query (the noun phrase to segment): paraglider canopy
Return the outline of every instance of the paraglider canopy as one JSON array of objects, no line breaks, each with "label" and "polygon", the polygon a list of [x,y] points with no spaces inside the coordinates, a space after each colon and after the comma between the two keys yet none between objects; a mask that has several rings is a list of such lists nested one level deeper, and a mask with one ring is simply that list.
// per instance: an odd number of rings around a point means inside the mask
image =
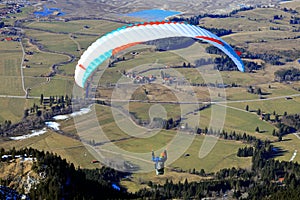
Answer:
[{"label": "paraglider canopy", "polygon": [[75,81],[80,87],[84,88],[88,79],[97,68],[101,64],[112,56],[125,49],[141,43],[153,40],[175,37],[189,37],[210,43],[221,50],[232,59],[240,71],[244,72],[245,68],[242,61],[237,53],[233,49],[232,47],[223,40],[214,34],[205,29],[196,26],[181,22],[161,21],[163,22],[148,22],[133,24],[119,28],[101,37],[88,48],[81,57],[76,67],[75,74]]}]

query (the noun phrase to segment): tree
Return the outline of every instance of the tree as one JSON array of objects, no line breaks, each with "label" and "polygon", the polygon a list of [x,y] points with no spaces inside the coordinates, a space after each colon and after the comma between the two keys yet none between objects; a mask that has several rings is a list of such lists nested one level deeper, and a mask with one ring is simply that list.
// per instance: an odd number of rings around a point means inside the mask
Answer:
[{"label": "tree", "polygon": [[42,115],[42,111],[41,110],[37,110],[36,115],[38,117],[40,117]]},{"label": "tree", "polygon": [[165,77],[165,75],[163,71],[161,69],[161,78],[164,79]]},{"label": "tree", "polygon": [[256,127],[255,131],[259,133],[260,131],[259,127]]},{"label": "tree", "polygon": [[258,95],[262,95],[262,93],[261,88],[257,88],[256,94],[257,93]]},{"label": "tree", "polygon": [[44,97],[43,94],[41,94],[40,99],[40,105],[42,105],[44,101]]},{"label": "tree", "polygon": [[275,121],[278,122],[279,120],[279,115],[276,114],[275,117]]},{"label": "tree", "polygon": [[25,109],[24,111],[24,115],[23,118],[25,118],[29,116],[29,109]]},{"label": "tree", "polygon": [[249,105],[246,105],[246,106],[245,110],[248,111],[249,111]]},{"label": "tree", "polygon": [[265,120],[268,121],[270,120],[270,114],[265,114]]},{"label": "tree", "polygon": [[205,176],[205,170],[202,168],[200,171],[200,176]]},{"label": "tree", "polygon": [[261,109],[258,109],[257,111],[257,115],[261,115]]}]

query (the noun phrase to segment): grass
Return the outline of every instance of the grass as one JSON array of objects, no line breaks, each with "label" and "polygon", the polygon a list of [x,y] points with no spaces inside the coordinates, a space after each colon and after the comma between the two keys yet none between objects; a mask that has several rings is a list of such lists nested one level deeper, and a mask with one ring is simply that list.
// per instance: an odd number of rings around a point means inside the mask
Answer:
[{"label": "grass", "polygon": [[[250,159],[240,158],[236,157],[236,152],[239,147],[245,146],[246,145],[239,142],[231,141],[219,140],[217,144],[211,153],[203,159],[198,159],[198,152],[202,143],[203,143],[204,136],[197,136],[196,138],[186,152],[192,155],[189,157],[181,157],[172,164],[171,167],[178,167],[186,170],[195,168],[200,171],[201,167],[207,171],[216,171],[222,167],[227,163],[230,163],[230,166],[241,167],[248,167],[250,163]],[[114,144],[123,149],[130,152],[138,152],[143,153],[151,151],[151,149],[159,149],[163,147],[176,136],[174,131],[161,131],[153,136],[148,138],[131,138],[119,128],[115,121],[112,118],[111,110],[106,106],[95,106],[97,118],[101,127],[101,128],[110,141],[115,140]],[[81,137],[98,140],[99,138],[96,133],[98,128],[93,125],[95,123],[90,123],[92,117],[88,115],[83,118],[90,120],[83,120],[75,124],[83,129],[88,126],[89,131],[85,131],[84,133],[80,133]],[[73,120],[69,120],[67,121],[62,121],[62,130],[71,133],[75,133],[76,131]],[[186,137],[190,137],[187,134]],[[124,138],[128,139],[122,140]]]},{"label": "grass", "polygon": [[30,107],[35,103],[37,103],[37,100],[33,99],[29,99],[9,98],[0,98],[0,123],[5,121],[6,120],[11,120],[13,124],[14,123],[18,122],[22,119],[23,115],[25,109]]},{"label": "grass", "polygon": [[[272,125],[264,121],[260,120],[258,116],[255,114],[234,109],[230,108],[227,108],[226,113],[225,123],[223,129],[227,131],[235,131],[238,133],[242,133],[247,132],[245,133],[251,134],[259,138],[263,138],[265,139],[267,138],[272,139],[272,132],[275,127]],[[200,127],[208,127],[209,124],[211,119],[211,108],[204,110],[200,112]],[[255,129],[258,125],[261,131],[264,131],[264,133],[258,133],[260,134],[255,133]],[[220,105],[214,105],[212,106],[216,107],[216,111]],[[231,104],[228,105],[231,106]]]},{"label": "grass", "polygon": [[[204,136],[197,136],[186,152],[192,155],[189,157],[181,157],[172,164],[171,167],[178,167],[186,170],[194,168],[198,170],[202,168],[208,171],[216,171],[222,168],[226,163],[230,163],[230,166],[241,167],[248,167],[250,163],[250,159],[238,158],[236,155],[237,149],[246,145],[239,142],[231,141],[219,140],[217,144],[211,153],[203,159],[198,159],[198,154],[200,147],[203,142]],[[120,129],[119,125],[112,118],[110,108],[103,106],[97,106],[95,108],[98,121],[104,134],[108,137],[110,141],[115,141],[114,144],[125,151],[142,153],[149,152],[153,149],[159,149],[164,147],[174,138],[176,131],[162,131],[150,137],[144,138],[132,138]],[[91,122],[93,116],[89,114],[79,121],[78,120],[76,125],[84,132],[78,134],[83,138],[92,140],[93,139],[98,143],[100,138],[97,125]],[[73,122],[70,120],[62,122],[62,130],[73,133],[75,129]],[[125,120],[125,123],[128,127],[130,123]],[[84,120],[88,118],[90,120]],[[188,134],[186,137],[190,137]],[[102,148],[106,148],[104,145]]]},{"label": "grass", "polygon": [[[64,55],[57,54],[44,52],[39,51],[34,47],[30,46],[26,46],[26,50],[29,51],[33,52],[33,55],[26,55],[24,58],[28,60],[28,62],[23,63],[30,66],[30,68],[28,68],[24,69],[24,72],[25,76],[38,76],[45,75],[51,71],[51,68],[53,64],[69,60],[69,57]],[[24,44],[27,45],[27,43]]]},{"label": "grass", "polygon": [[174,53],[187,60],[188,62],[193,63],[197,60],[201,58],[213,58],[214,56],[206,53],[205,48],[210,45],[197,42],[196,42],[190,46],[189,47],[175,50],[170,51],[173,53]]},{"label": "grass", "polygon": [[238,88],[228,88],[225,90],[226,96],[228,101],[245,100],[249,100],[258,99],[259,97],[259,96],[255,94],[251,94],[246,91],[246,88],[242,88],[236,87]]},{"label": "grass", "polygon": [[25,96],[25,93],[22,88],[22,82],[21,77],[9,76],[5,76],[0,79],[1,91],[1,95],[12,95],[21,96]]},{"label": "grass", "polygon": [[67,161],[73,163],[76,167],[80,166],[82,168],[93,168],[100,167],[90,163],[94,159],[89,152],[81,142],[65,136],[58,134],[54,132],[49,131],[41,136],[33,137],[34,138],[19,141],[15,141],[7,142],[0,145],[4,148],[9,149],[14,146],[19,149],[21,148],[30,147],[40,150],[52,152],[60,155],[63,159],[67,159]]},{"label": "grass", "polygon": [[[23,63],[30,66],[30,68],[23,69],[24,74],[25,78],[24,77],[25,88],[31,88],[31,95],[38,96],[42,93],[47,96],[49,95],[66,94],[66,93],[71,94],[73,85],[73,82],[70,78],[69,80],[64,77],[59,77],[59,76],[53,79],[48,83],[46,82],[46,78],[40,78],[41,75],[44,75],[50,72],[50,67],[55,63],[65,61],[69,58],[67,56],[54,54],[37,51],[34,47],[28,45],[25,40],[25,51],[32,51],[35,53],[32,55],[26,55],[26,59],[30,61]],[[22,87],[21,72],[20,67],[22,55],[20,44],[16,42],[1,42],[0,49],[1,54],[5,59],[0,60],[0,65],[3,66],[0,70],[0,76],[3,76],[0,80],[1,86],[1,95],[15,95],[20,96],[25,94]],[[62,78],[65,80],[60,80]]]},{"label": "grass", "polygon": [[299,154],[300,148],[299,149],[300,144],[300,140],[295,136],[292,134],[291,134],[283,137],[283,141],[275,143],[273,143],[274,146],[282,149],[285,151],[287,151],[282,155],[275,158],[281,161],[283,160],[285,161],[289,161],[292,157],[295,151],[296,150],[297,150],[297,154],[293,161],[296,162],[300,163],[300,158]]},{"label": "grass", "polygon": [[234,31],[241,31],[245,32],[248,31],[258,31],[259,29],[263,30],[265,29],[269,29],[270,26],[274,26],[284,28],[288,28],[288,18],[284,20],[285,21],[281,24],[269,23],[271,22],[268,20],[272,20],[274,15],[276,14],[280,15],[281,14],[284,16],[290,16],[290,14],[277,10],[279,9],[269,8],[268,9],[264,8],[262,9],[258,8],[258,9],[241,12],[235,15],[235,19],[231,18],[216,19],[206,18],[202,20],[202,25],[203,23],[206,27],[207,26],[230,29]]},{"label": "grass", "polygon": [[182,65],[183,62],[185,62],[187,61],[183,58],[171,52],[160,52],[142,51],[144,52],[140,52],[140,54],[133,59],[129,60],[125,62],[119,62],[117,65],[116,63],[116,67],[121,69],[122,70],[128,70],[137,67],[141,65],[150,64],[148,65],[157,64],[162,64],[166,66],[170,66],[175,65],[177,64]]},{"label": "grass", "polygon": [[[72,78],[66,79],[67,78],[56,76],[58,77],[51,78],[50,82],[46,83],[42,80],[43,81],[39,84],[37,84],[33,82],[32,83],[34,84],[33,90],[31,91],[30,95],[35,96],[39,96],[42,94],[44,94],[44,96],[50,96],[63,95],[67,94],[70,96],[72,93],[74,82]],[[32,81],[36,80],[33,78],[32,78]],[[28,81],[31,78],[27,78]]]},{"label": "grass", "polygon": [[150,181],[155,184],[159,184],[161,185],[165,184],[168,179],[168,181],[172,180],[173,183],[177,183],[179,182],[183,183],[186,179],[190,182],[198,182],[202,180],[208,179],[209,178],[204,178],[197,175],[193,175],[188,173],[180,173],[174,172],[168,169],[166,169],[166,171],[164,175],[160,176],[156,176],[154,171],[149,173],[143,173],[133,174],[129,179],[124,179],[121,181],[121,185],[127,188],[128,188],[128,192],[136,192],[141,189],[150,187],[146,184]]},{"label": "grass", "polygon": [[19,43],[17,42],[8,41],[6,42],[2,41],[1,43],[0,41],[0,50],[2,58],[0,61],[0,77],[1,75],[0,83],[1,85],[0,90],[2,95],[16,95],[25,94],[22,88],[22,84],[20,76],[21,74],[20,66],[21,64],[22,51]]},{"label": "grass", "polygon": [[291,2],[286,2],[280,5],[281,8],[286,8],[290,9],[290,8],[294,10],[298,10],[296,11],[300,12],[300,9],[299,2],[295,1],[289,1]]},{"label": "grass", "polygon": [[[263,92],[268,94],[270,95],[267,95],[268,98],[282,96],[286,96],[295,94],[299,94],[299,92],[298,92],[292,88],[295,85],[293,84],[289,84],[274,82],[276,83],[267,84],[263,84],[259,85]],[[296,81],[295,83],[297,83]],[[269,87],[270,85],[270,89]]]},{"label": "grass", "polygon": [[[102,35],[124,25],[124,24],[113,22],[101,20],[73,20],[75,21],[61,22],[37,22],[24,24],[28,27],[33,28],[37,28],[45,30],[50,30],[56,32],[80,33],[95,34]],[[85,26],[87,26],[90,28],[85,28]]]},{"label": "grass", "polygon": [[202,168],[207,172],[217,172],[225,166],[229,168],[234,167],[248,168],[251,162],[251,158],[241,158],[236,156],[237,150],[242,147],[247,146],[241,143],[232,141],[218,140],[218,141],[212,150],[207,156],[202,159],[198,157],[199,151],[204,139],[204,136],[200,136],[195,139],[193,143],[188,149],[185,153],[191,154],[188,156],[182,156],[177,160],[170,166],[176,168],[181,168],[185,170],[193,169],[194,168],[199,172]]},{"label": "grass", "polygon": [[73,39],[76,40],[80,45],[82,49],[82,50],[86,49],[94,42],[99,38],[99,36],[95,36],[83,35],[73,34],[77,37]]},{"label": "grass", "polygon": [[[155,106],[156,104],[143,103],[135,102],[131,102],[129,105],[129,111],[133,113],[137,116],[137,118],[144,120],[150,120],[149,114],[157,115],[160,113],[151,113],[151,107],[155,109],[154,112],[156,109],[156,108],[151,106]],[[180,111],[180,105],[164,104],[158,104],[163,107],[160,108],[165,110],[167,119],[171,118],[176,119],[181,114]],[[163,111],[158,111],[162,113],[165,112]]]},{"label": "grass", "polygon": [[271,113],[271,115],[274,111],[278,114],[281,115],[285,112],[287,112],[289,114],[293,114],[300,113],[300,98],[298,97],[294,97],[294,98],[290,100],[286,100],[285,98],[281,99],[272,100],[268,101],[250,102],[240,103],[231,103],[229,104],[230,106],[242,109],[246,109],[245,108],[247,104],[249,106],[249,110],[253,110],[255,111],[261,108],[262,112]]},{"label": "grass", "polygon": [[58,34],[41,31],[33,30],[27,30],[26,33],[36,39],[39,43],[43,44],[46,49],[53,51],[61,52],[65,52],[77,55],[78,56],[79,56],[79,52],[77,52],[77,46],[69,37],[69,35],[65,34]]},{"label": "grass", "polygon": [[3,76],[15,76],[20,75],[20,66],[21,62],[22,52],[20,45],[18,42],[6,41],[8,42],[2,41],[0,43],[0,52],[3,58],[0,61],[0,65],[3,66],[0,70],[0,75]]}]

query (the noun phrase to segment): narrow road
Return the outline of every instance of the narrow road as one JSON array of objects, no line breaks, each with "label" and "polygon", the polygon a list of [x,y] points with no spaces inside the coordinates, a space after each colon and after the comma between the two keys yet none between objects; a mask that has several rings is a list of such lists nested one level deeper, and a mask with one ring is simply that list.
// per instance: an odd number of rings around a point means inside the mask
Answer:
[{"label": "narrow road", "polygon": [[211,104],[223,104],[238,103],[253,102],[268,101],[280,99],[284,99],[288,97],[300,97],[300,94],[294,94],[290,95],[280,96],[263,99],[259,99],[243,100],[222,101],[199,101],[195,102],[183,101],[160,101],[142,100],[137,100],[115,99],[97,98],[93,98],[91,99],[97,101],[95,100],[114,102],[138,102],[151,103],[170,104]]},{"label": "narrow road", "polygon": [[81,52],[79,53],[82,53],[81,46],[77,40],[76,41],[74,37],[71,32],[69,35],[69,37],[77,46],[77,50]]},{"label": "narrow road", "polygon": [[[8,95],[0,95],[0,98],[13,98],[22,99],[26,99],[26,96],[22,96]],[[39,97],[35,97],[31,96],[30,98],[37,99],[41,98]]]},{"label": "narrow road", "polygon": [[28,93],[27,95],[27,91],[25,87],[24,77],[23,68],[25,56],[26,55],[25,52],[24,47],[22,42],[22,38],[20,41],[20,43],[22,50],[23,55],[22,56],[21,65],[20,63],[21,76],[22,88],[25,93],[25,97],[27,97]]},{"label": "narrow road", "polygon": [[290,160],[288,161],[290,162],[294,160],[297,154],[297,150],[295,150]]},{"label": "narrow road", "polygon": [[300,132],[296,133],[293,133],[293,135],[295,135],[300,141],[300,135],[299,137]]}]

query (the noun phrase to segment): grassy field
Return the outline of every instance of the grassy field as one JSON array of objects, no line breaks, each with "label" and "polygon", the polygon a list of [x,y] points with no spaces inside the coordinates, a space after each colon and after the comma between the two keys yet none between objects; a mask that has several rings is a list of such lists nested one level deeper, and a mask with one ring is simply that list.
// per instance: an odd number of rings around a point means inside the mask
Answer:
[{"label": "grassy field", "polygon": [[[264,9],[259,9],[258,7],[258,9],[241,12],[235,15],[235,17],[233,21],[232,18],[215,19],[207,18],[203,19],[201,23],[207,26],[214,27],[224,28],[233,30],[234,31],[240,31],[244,32],[264,30],[268,30],[270,26],[274,26],[287,29],[291,26],[288,25],[288,18],[292,15],[279,10],[274,8]],[[277,23],[270,23],[270,20],[273,20],[273,17],[275,14],[282,15],[286,17],[285,21],[284,19],[281,24]]]},{"label": "grassy field", "polygon": [[27,30],[26,32],[27,34],[32,36],[33,37],[40,43],[44,45],[44,49],[45,48],[52,51],[63,52],[74,54],[77,56],[80,56],[79,52],[77,52],[77,46],[69,37],[69,35],[65,34],[59,34],[41,31],[33,30]]},{"label": "grassy field", "polygon": [[290,100],[286,100],[285,98],[272,100],[268,101],[249,102],[239,103],[230,103],[229,106],[236,107],[236,108],[245,109],[246,105],[248,105],[250,110],[256,111],[256,110],[260,109],[263,111],[261,112],[271,113],[271,115],[274,111],[278,114],[282,116],[284,112],[287,112],[289,114],[295,114],[300,112],[300,98],[298,97],[294,97],[294,98]]},{"label": "grassy field", "polygon": [[[47,82],[43,81],[39,84],[36,84],[35,79],[36,78],[27,78],[27,80],[32,81],[33,87],[32,92],[31,90],[30,95],[34,96],[38,96],[38,97],[42,94],[44,94],[44,96],[49,96],[64,95],[68,94],[69,96],[72,94],[72,90],[74,85],[74,81],[71,77],[67,79],[65,77],[61,77],[57,76],[55,77],[50,79],[50,82]],[[44,80],[46,79],[45,77]]]},{"label": "grassy field", "polygon": [[25,23],[26,26],[32,28],[36,28],[46,30],[50,30],[54,32],[59,32],[78,33],[95,34],[99,35],[99,36],[118,28],[122,26],[124,26],[124,24],[102,20],[74,20],[76,21],[60,22],[43,22],[43,21],[31,23]]},{"label": "grassy field", "polygon": [[280,5],[281,8],[286,8],[290,9],[290,8],[294,10],[297,10],[299,13],[300,10],[299,1],[295,0],[297,1],[294,1],[286,2]]},{"label": "grassy field", "polygon": [[174,184],[175,183],[181,182],[182,184],[187,178],[188,182],[198,181],[197,182],[202,180],[209,179],[209,177],[201,177],[197,175],[193,175],[188,173],[180,173],[174,172],[168,169],[166,169],[165,175],[161,176],[157,176],[154,171],[149,173],[143,173],[133,174],[128,181],[125,179],[121,181],[121,185],[127,188],[129,192],[136,192],[141,189],[150,187],[146,184],[150,181],[153,183],[162,185],[166,183],[167,179],[168,181],[172,180]]},{"label": "grassy field", "polygon": [[1,94],[5,94],[16,95],[25,94],[22,88],[21,75],[21,64],[22,52],[21,48],[20,43],[16,42],[7,41],[4,41],[0,42],[0,50],[1,54],[4,58],[0,60],[0,74],[1,78],[0,80],[1,90]]},{"label": "grassy field", "polygon": [[[141,103],[136,102],[132,102],[129,104],[129,108],[130,112],[135,113],[136,117],[143,120],[150,120],[149,112],[151,111],[150,108],[157,104]],[[176,119],[176,117],[179,117],[181,113],[180,106],[181,105],[164,104],[160,104],[165,110],[165,111],[167,115],[167,119],[171,118]],[[154,112],[153,114],[155,114]]]},{"label": "grassy field", "polygon": [[218,141],[210,153],[205,157],[201,159],[198,156],[199,151],[204,139],[204,136],[200,136],[195,139],[193,143],[185,153],[191,154],[188,156],[181,156],[178,160],[171,164],[172,167],[178,167],[187,170],[195,168],[197,170],[203,169],[208,172],[215,172],[221,169],[225,166],[230,168],[234,167],[250,168],[251,158],[240,158],[236,156],[237,150],[242,147],[247,146],[241,143],[232,141],[218,140]]},{"label": "grassy field", "polygon": [[300,160],[299,152],[300,150],[300,141],[297,137],[292,134],[289,134],[291,135],[284,136],[282,142],[274,143],[274,146],[282,149],[285,151],[284,154],[277,157],[275,159],[281,160],[290,161],[290,160],[293,156],[294,152],[297,151],[297,154],[293,160],[294,162],[298,162],[299,164]]},{"label": "grassy field", "polygon": [[[259,118],[260,117],[253,113],[247,112],[241,111],[243,110],[238,110],[228,107],[226,110],[226,115],[224,127],[224,130],[229,131],[235,131],[239,133],[243,133],[245,132],[249,134],[253,135],[259,138],[266,139],[266,138],[273,139],[272,132],[275,127],[272,125],[266,122],[259,119]],[[200,127],[208,127],[209,124],[211,119],[211,108],[204,110],[200,112]],[[258,133],[260,134],[255,133],[255,127],[259,127],[261,131],[264,131],[264,133]],[[221,106],[219,105],[212,105],[215,106]],[[231,104],[228,105],[231,106]]]},{"label": "grassy field", "polygon": [[65,55],[58,54],[39,51],[36,46],[31,45],[27,39],[24,39],[23,42],[24,47],[28,52],[32,52],[32,56],[28,54],[24,56],[27,61],[23,64],[31,67],[29,68],[24,69],[24,75],[27,76],[31,76],[35,77],[48,74],[51,70],[51,68],[53,64],[69,60],[69,57]]},{"label": "grassy field", "polygon": [[94,159],[89,152],[82,143],[78,141],[68,137],[58,134],[54,132],[49,131],[43,135],[24,140],[7,142],[1,144],[1,147],[8,149],[12,148],[14,146],[17,148],[21,148],[30,147],[35,148],[39,150],[49,151],[55,153],[59,155],[63,158],[67,159],[67,161],[73,163],[76,167],[80,166],[82,168],[95,168],[100,166],[93,164],[90,161]]},{"label": "grassy field", "polygon": [[24,111],[26,108],[30,108],[35,102],[36,104],[38,100],[34,99],[29,99],[11,98],[0,98],[0,122],[4,122],[6,120],[11,120],[13,124],[14,123],[18,122],[22,119],[24,112]]},{"label": "grassy field", "polygon": [[[87,47],[98,38],[105,33],[123,25],[124,24],[100,20],[77,20],[79,21],[59,22],[27,22],[23,24],[30,28],[35,28],[45,30],[41,31],[30,29],[26,29],[26,34],[34,38],[48,50],[58,52],[66,52],[74,55],[78,58]],[[72,63],[59,67],[60,75],[50,79],[50,83],[46,78],[39,77],[49,73],[52,65],[70,59],[65,55],[40,51],[34,46],[29,43],[27,39],[23,39],[23,43],[25,51],[32,52],[32,55],[26,55],[24,65],[28,65],[30,67],[23,69],[25,87],[32,88],[30,95],[34,96],[38,96],[42,93],[46,96],[52,95],[71,94],[74,80],[73,79],[74,71],[76,63]],[[6,95],[24,95],[25,93],[22,88],[20,65],[21,64],[22,52],[20,44],[16,42],[1,42],[0,47],[0,54],[7,59],[0,60],[0,73],[1,78],[0,83],[2,85],[1,90],[1,94]],[[32,10],[25,9],[23,14],[18,17],[22,18]],[[73,33],[75,37],[72,39],[68,33]],[[91,35],[80,35],[82,33]],[[59,32],[64,32],[67,34],[62,34]],[[52,32],[47,32],[49,30]]]},{"label": "grassy field", "polygon": [[[225,163],[229,163],[233,166],[237,167],[239,166],[248,167],[250,163],[250,160],[236,157],[236,152],[239,147],[245,146],[245,144],[239,142],[219,140],[217,144],[211,153],[203,159],[198,159],[198,152],[205,136],[197,136],[193,143],[186,152],[192,155],[189,157],[181,157],[170,166],[173,167],[178,167],[187,170],[193,168],[200,170],[202,168],[208,171],[216,171],[222,167]],[[132,138],[120,129],[113,118],[109,107],[102,106],[95,106],[98,121],[104,134],[112,141],[119,147],[130,152],[138,152],[142,153],[151,151],[151,149],[158,149],[163,147],[174,137],[176,132],[172,131],[161,131],[151,137],[143,138]],[[100,138],[97,135],[98,130],[94,123],[90,123],[91,118],[89,115],[84,117],[90,119],[81,121],[76,124],[79,127],[89,127],[82,133],[82,137],[96,140]],[[71,119],[70,120],[62,123],[62,130],[72,133],[77,132]],[[128,126],[129,122],[125,122]]]}]

